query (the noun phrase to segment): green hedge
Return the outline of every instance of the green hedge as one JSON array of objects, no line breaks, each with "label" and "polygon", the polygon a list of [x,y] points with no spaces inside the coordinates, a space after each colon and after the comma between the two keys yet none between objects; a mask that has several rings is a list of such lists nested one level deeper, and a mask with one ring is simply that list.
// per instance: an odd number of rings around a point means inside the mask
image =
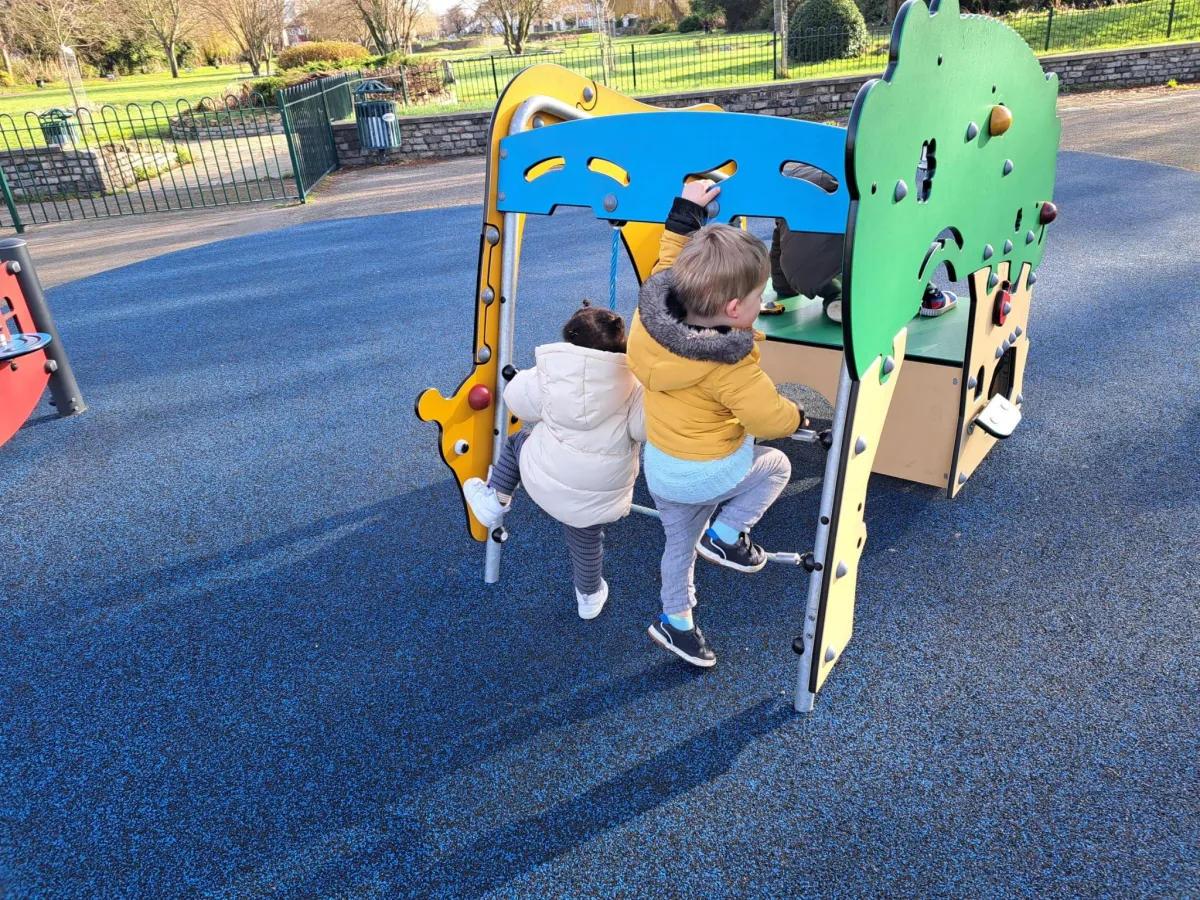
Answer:
[{"label": "green hedge", "polygon": [[312,63],[332,63],[346,61],[365,61],[370,55],[362,45],[347,42],[327,41],[319,41],[296,44],[281,51],[277,58],[278,69],[285,70],[299,68]]}]

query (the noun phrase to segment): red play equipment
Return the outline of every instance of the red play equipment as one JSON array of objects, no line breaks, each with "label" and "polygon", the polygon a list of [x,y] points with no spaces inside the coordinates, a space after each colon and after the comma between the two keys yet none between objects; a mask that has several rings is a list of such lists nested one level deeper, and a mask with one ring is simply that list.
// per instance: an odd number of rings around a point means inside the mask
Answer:
[{"label": "red play equipment", "polygon": [[69,416],[86,410],[80,392],[30,258],[25,241],[18,239],[0,240],[0,446],[16,433],[32,413],[48,385],[59,416]]}]

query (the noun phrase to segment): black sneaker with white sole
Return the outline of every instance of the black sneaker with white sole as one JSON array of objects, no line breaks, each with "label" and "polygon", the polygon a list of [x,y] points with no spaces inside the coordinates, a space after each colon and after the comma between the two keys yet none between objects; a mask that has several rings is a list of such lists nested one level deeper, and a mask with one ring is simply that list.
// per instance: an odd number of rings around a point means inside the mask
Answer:
[{"label": "black sneaker with white sole", "polygon": [[698,626],[686,631],[677,629],[661,617],[648,630],[650,637],[658,644],[693,665],[706,668],[714,666],[717,660],[715,655],[708,646]]},{"label": "black sneaker with white sole", "polygon": [[736,542],[729,544],[716,537],[710,530],[706,530],[697,545],[698,554],[709,561],[741,572],[752,573],[760,571],[766,564],[768,560],[765,549],[749,540],[747,532],[740,533]]}]

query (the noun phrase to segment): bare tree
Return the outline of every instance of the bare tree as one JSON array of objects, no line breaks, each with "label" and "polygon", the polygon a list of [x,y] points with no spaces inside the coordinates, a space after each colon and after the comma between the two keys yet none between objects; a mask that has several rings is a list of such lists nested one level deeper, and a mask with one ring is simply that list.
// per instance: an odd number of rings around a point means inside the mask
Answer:
[{"label": "bare tree", "polygon": [[358,9],[348,0],[303,0],[298,6],[298,20],[306,27],[311,40],[334,40],[366,43],[370,38]]},{"label": "bare tree", "polygon": [[283,31],[285,15],[285,0],[201,0],[204,7],[236,43],[250,66],[252,74],[257,77],[261,75],[264,62],[269,60],[272,47]]},{"label": "bare tree", "polygon": [[478,8],[477,14],[485,23],[499,25],[505,45],[510,54],[517,55],[522,54],[532,23],[546,15],[547,0],[482,0]]},{"label": "bare tree", "polygon": [[23,47],[43,59],[56,59],[61,46],[84,46],[100,33],[103,18],[99,13],[99,3],[94,0],[11,0],[4,20],[4,29],[15,44]]},{"label": "bare tree", "polygon": [[426,0],[349,0],[361,17],[378,52],[384,54],[399,50],[406,54],[410,52],[415,24],[426,11]]},{"label": "bare tree", "polygon": [[8,33],[9,0],[0,0],[0,56],[3,62],[5,72],[11,79],[13,75],[12,62],[10,52],[10,37]]},{"label": "bare tree", "polygon": [[441,16],[441,23],[444,30],[450,34],[458,35],[464,32],[475,20],[475,16],[460,3],[455,3]]},{"label": "bare tree", "polygon": [[194,23],[193,11],[190,0],[123,0],[122,7],[125,14],[134,24],[150,32],[160,43],[167,58],[173,79],[179,77],[176,49],[177,42],[187,36]]}]

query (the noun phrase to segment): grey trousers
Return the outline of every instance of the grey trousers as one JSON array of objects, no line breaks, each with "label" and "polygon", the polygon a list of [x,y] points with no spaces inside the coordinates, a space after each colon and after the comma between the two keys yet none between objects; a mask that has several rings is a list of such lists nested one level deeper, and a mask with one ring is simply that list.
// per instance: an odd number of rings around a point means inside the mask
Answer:
[{"label": "grey trousers", "polygon": [[754,450],[754,461],[748,474],[730,491],[699,504],[678,503],[652,495],[660,515],[666,538],[666,544],[661,563],[661,597],[664,614],[679,615],[695,606],[694,567],[696,559],[696,545],[720,504],[724,505],[717,520],[739,532],[748,532],[778,497],[790,479],[791,468],[789,459],[778,449],[756,446]]},{"label": "grey trousers", "polygon": [[[603,524],[580,528],[564,525],[575,586],[580,593],[593,594],[599,590],[602,582],[603,544],[604,536]],[[519,462],[521,451],[530,434],[529,430],[522,430],[509,437],[499,459],[493,468],[488,484],[494,490],[510,496],[514,494],[520,482]]]}]

